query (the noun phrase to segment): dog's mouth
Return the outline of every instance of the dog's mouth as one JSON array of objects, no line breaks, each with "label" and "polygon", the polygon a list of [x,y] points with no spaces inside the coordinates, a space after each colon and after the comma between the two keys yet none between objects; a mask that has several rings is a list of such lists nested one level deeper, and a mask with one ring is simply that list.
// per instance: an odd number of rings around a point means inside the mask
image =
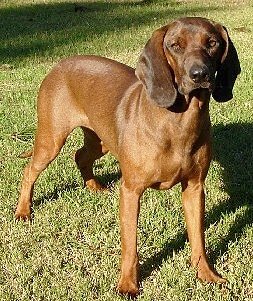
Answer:
[{"label": "dog's mouth", "polygon": [[195,97],[202,100],[205,99],[209,99],[209,97],[211,93],[210,89],[208,88],[203,88],[202,87],[194,89],[188,94],[190,99],[194,97]]},{"label": "dog's mouth", "polygon": [[214,89],[214,83],[210,81],[206,81],[206,82],[190,84],[191,85],[184,85],[182,82],[182,85],[178,86],[178,89],[179,93],[186,96],[186,95],[195,94],[195,93],[199,94],[200,90],[201,91],[209,92],[211,94]]}]

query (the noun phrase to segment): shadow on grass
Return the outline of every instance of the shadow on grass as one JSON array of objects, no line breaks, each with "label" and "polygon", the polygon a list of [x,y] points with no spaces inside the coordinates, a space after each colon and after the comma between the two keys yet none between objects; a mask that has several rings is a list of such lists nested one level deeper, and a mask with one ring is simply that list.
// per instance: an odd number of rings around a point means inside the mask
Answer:
[{"label": "shadow on grass", "polygon": [[38,198],[34,198],[33,205],[33,207],[38,207],[44,204],[49,202],[53,202],[59,199],[59,197],[60,193],[65,192],[67,192],[77,188],[81,186],[76,182],[72,182],[74,183],[70,183],[63,185],[65,186],[58,186],[54,188],[54,190],[48,193],[42,197]]},{"label": "shadow on grass", "polygon": [[[191,15],[205,12],[207,10],[218,10],[219,6],[200,7],[193,4],[186,6],[179,2],[175,1],[166,1],[162,0],[152,1],[145,0],[120,3],[108,3],[107,1],[85,2],[76,4],[67,2],[47,4],[36,4],[2,8],[0,10],[1,19],[0,22],[1,27],[0,34],[0,57],[2,62],[7,63],[13,63],[17,60],[34,55],[44,55],[48,56],[52,55],[52,51],[56,47],[69,45],[70,49],[69,54],[76,51],[73,46],[78,42],[91,42],[98,37],[111,32],[118,32],[133,28],[149,24],[161,19],[161,25],[165,24],[163,18],[167,18],[165,22],[183,15]],[[163,8],[159,7],[160,3]]]},{"label": "shadow on grass", "polygon": [[[64,186],[56,186],[53,190],[53,191],[47,193],[41,197],[37,198],[35,196],[33,203],[33,208],[38,207],[49,202],[53,202],[58,200],[61,193],[68,192],[80,187],[80,183],[76,182],[72,182],[72,183],[65,184]],[[119,181],[121,177],[121,173],[120,170],[116,172],[113,172],[101,175],[96,177],[101,184],[109,189],[118,181]]]},{"label": "shadow on grass", "polygon": [[224,189],[226,190],[229,195],[229,199],[212,208],[208,213],[206,221],[207,226],[220,220],[222,215],[227,215],[235,213],[239,209],[243,207],[243,213],[237,215],[233,223],[229,228],[228,233],[210,253],[210,258],[214,263],[220,255],[228,251],[229,243],[239,239],[244,233],[246,227],[253,224],[253,148],[253,141],[252,137],[253,129],[253,125],[248,123],[241,124],[232,124],[225,126],[219,125],[214,128],[214,160],[218,161],[224,169],[223,174],[223,178],[225,185]]},{"label": "shadow on grass", "polygon": [[[217,125],[213,129],[214,160],[219,162],[224,169],[223,173],[223,177],[225,185],[225,189],[230,196],[228,200],[219,204],[207,212],[206,229],[212,224],[219,222],[226,215],[233,214],[241,207],[246,207],[241,215],[237,217],[228,231],[228,233],[215,247],[209,254],[210,261],[214,264],[220,255],[224,254],[228,249],[229,243],[239,239],[244,233],[246,227],[253,224],[253,159],[253,141],[252,137],[253,129],[253,125],[248,123],[243,124]],[[172,256],[173,251],[177,252],[183,249],[185,245],[186,239],[185,233],[178,233],[176,238],[165,243],[162,250],[146,260],[141,268],[141,277],[143,281],[147,277],[162,264],[162,262]]]},{"label": "shadow on grass", "polygon": [[[102,185],[103,186],[110,188],[113,185],[118,181],[120,180],[121,176],[121,171],[119,170],[118,172],[108,173],[109,174],[104,174],[101,176],[96,176],[96,177],[98,180]],[[116,164],[118,164],[117,162]]]}]

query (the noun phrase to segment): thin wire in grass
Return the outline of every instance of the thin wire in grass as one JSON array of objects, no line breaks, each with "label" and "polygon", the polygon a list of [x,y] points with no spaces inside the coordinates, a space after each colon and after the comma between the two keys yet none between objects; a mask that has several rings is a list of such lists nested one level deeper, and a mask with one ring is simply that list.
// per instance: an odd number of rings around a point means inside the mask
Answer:
[{"label": "thin wire in grass", "polygon": [[22,130],[19,132],[15,132],[11,134],[11,138],[16,141],[18,141],[24,143],[29,143],[29,145],[33,145],[33,142],[35,130],[33,127],[32,129],[28,129]]}]

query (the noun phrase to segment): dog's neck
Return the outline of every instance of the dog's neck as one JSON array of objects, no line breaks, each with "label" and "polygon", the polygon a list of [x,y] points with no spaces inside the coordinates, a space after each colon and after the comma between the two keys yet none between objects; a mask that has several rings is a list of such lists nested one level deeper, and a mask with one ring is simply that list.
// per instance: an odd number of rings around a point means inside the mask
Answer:
[{"label": "dog's neck", "polygon": [[183,113],[187,111],[193,104],[192,102],[193,102],[197,103],[200,110],[205,110],[206,106],[207,108],[209,103],[210,97],[210,93],[208,90],[204,89],[193,90],[190,94],[186,95],[183,95],[179,93],[178,92],[177,97],[175,103],[168,110],[175,113]]}]

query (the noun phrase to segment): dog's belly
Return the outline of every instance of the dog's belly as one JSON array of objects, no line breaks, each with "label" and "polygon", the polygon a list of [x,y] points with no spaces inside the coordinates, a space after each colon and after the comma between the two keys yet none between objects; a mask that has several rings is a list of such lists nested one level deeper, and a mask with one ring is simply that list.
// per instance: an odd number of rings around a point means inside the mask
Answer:
[{"label": "dog's belly", "polygon": [[152,184],[151,188],[152,188],[160,190],[166,190],[171,188],[180,181],[176,181],[172,180],[172,181],[163,182],[159,182]]}]

